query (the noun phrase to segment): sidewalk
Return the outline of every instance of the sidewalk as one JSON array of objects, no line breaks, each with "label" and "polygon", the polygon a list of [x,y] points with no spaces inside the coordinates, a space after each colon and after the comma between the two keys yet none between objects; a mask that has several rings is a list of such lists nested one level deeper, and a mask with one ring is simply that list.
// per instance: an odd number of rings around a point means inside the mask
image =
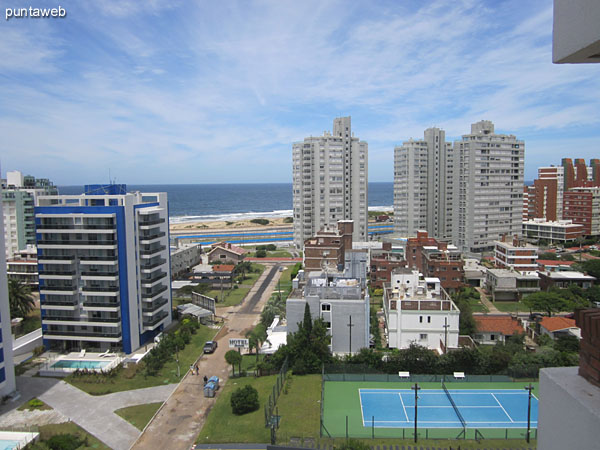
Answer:
[{"label": "sidewalk", "polygon": [[477,287],[476,289],[478,293],[479,291],[481,303],[487,308],[489,313],[494,314],[508,314],[510,313],[505,313],[497,309],[493,302],[489,301],[488,297],[485,293],[482,288]]}]

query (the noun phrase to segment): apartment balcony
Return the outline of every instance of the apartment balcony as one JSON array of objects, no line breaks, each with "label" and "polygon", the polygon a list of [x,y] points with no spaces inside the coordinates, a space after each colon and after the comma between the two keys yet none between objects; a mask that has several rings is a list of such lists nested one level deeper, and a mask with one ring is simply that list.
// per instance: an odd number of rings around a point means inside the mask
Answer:
[{"label": "apartment balcony", "polygon": [[142,278],[141,282],[142,286],[149,287],[155,283],[163,279],[167,275],[166,272],[161,272],[157,273],[159,274],[154,275],[150,278]]},{"label": "apartment balcony", "polygon": [[94,340],[104,342],[119,342],[122,338],[122,333],[121,331],[109,333],[103,332],[81,331],[46,330],[42,332],[44,339],[63,340]]},{"label": "apartment balcony", "polygon": [[155,329],[168,317],[169,313],[165,311],[162,311],[153,317],[147,320],[143,320],[142,326],[144,331],[154,330]]},{"label": "apartment balcony", "polygon": [[91,300],[85,299],[81,306],[83,310],[86,311],[93,310],[104,311],[117,312],[120,308],[120,301],[103,301]]},{"label": "apartment balcony", "polygon": [[160,284],[159,288],[153,289],[148,292],[142,293],[142,299],[149,300],[149,299],[154,300],[156,296],[164,292],[168,289],[168,287]]},{"label": "apartment balcony", "polygon": [[144,230],[153,227],[155,227],[164,223],[165,223],[165,219],[163,218],[155,218],[147,219],[143,218],[146,216],[140,216],[140,218],[138,222],[139,228]]},{"label": "apartment balcony", "polygon": [[71,325],[75,322],[80,322],[80,318],[73,316],[51,315],[47,315],[41,318],[42,323],[48,325],[52,324],[59,325]]},{"label": "apartment balcony", "polygon": [[114,277],[118,276],[118,271],[116,270],[101,270],[103,271],[97,270],[91,270],[88,268],[81,270],[81,275],[84,277]]},{"label": "apartment balcony", "polygon": [[164,259],[158,259],[160,260],[152,261],[146,261],[142,260],[140,266],[142,272],[146,273],[160,266],[165,264],[167,261]]},{"label": "apartment balcony", "polygon": [[121,322],[121,318],[117,316],[118,317],[91,317],[80,317],[80,325],[87,326],[97,326],[112,327],[119,326]]},{"label": "apartment balcony", "polygon": [[71,264],[75,258],[73,255],[67,255],[69,256],[61,255],[57,256],[51,255],[43,255],[38,258],[38,263],[43,264]]},{"label": "apartment balcony", "polygon": [[41,310],[55,310],[70,311],[74,311],[80,306],[77,300],[68,301],[62,300],[43,300],[41,303]]},{"label": "apartment balcony", "polygon": [[57,270],[43,270],[39,274],[39,279],[43,279],[66,280],[72,280],[76,274],[76,270],[67,270],[63,271]]},{"label": "apartment balcony", "polygon": [[83,286],[81,289],[82,293],[105,293],[109,292],[111,293],[113,292],[118,293],[119,289],[119,286]]},{"label": "apartment balcony", "polygon": [[142,248],[139,253],[142,257],[147,258],[151,257],[162,252],[166,250],[166,246],[162,245],[147,249]]},{"label": "apartment balcony", "polygon": [[77,286],[39,286],[40,294],[57,294],[61,295],[70,294],[75,294],[77,291]]},{"label": "apartment balcony", "polygon": [[65,232],[69,230],[75,230],[79,231],[86,230],[109,230],[114,231],[115,227],[115,224],[97,225],[86,225],[62,224],[56,223],[58,224],[42,224],[37,226],[37,230],[56,230],[56,232]]},{"label": "apartment balcony", "polygon": [[155,311],[168,303],[168,299],[164,298],[159,298],[161,299],[151,302],[142,304],[142,312],[145,313],[151,313]]},{"label": "apartment balcony", "polygon": [[80,260],[82,263],[91,262],[101,261],[106,262],[115,262],[119,259],[117,255],[96,256],[92,256],[86,255],[88,256],[82,256],[81,255]]},{"label": "apartment balcony", "polygon": [[155,240],[163,237],[166,236],[166,232],[158,232],[156,233],[152,233],[141,235],[139,237],[140,243],[143,244],[148,244]]}]

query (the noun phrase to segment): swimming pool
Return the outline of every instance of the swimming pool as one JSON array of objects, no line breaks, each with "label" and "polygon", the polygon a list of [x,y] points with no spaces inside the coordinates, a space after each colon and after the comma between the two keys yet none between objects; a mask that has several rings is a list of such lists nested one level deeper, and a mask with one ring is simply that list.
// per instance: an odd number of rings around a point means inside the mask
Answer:
[{"label": "swimming pool", "polygon": [[0,450],[9,450],[18,449],[20,441],[14,440],[6,440],[2,439],[1,441],[0,439]]},{"label": "swimming pool", "polygon": [[83,360],[75,360],[61,359],[52,364],[51,368],[56,369],[102,369],[107,367],[113,361],[97,361],[91,360],[87,361]]}]

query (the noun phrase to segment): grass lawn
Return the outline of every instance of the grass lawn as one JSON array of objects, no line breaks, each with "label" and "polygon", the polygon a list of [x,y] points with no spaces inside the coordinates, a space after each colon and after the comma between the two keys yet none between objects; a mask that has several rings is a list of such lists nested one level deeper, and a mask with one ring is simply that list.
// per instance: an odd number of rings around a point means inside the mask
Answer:
[{"label": "grass lawn", "polygon": [[524,302],[513,302],[515,301],[501,302],[497,301],[492,303],[502,312],[517,312],[517,308],[519,312],[525,312],[529,313],[529,308],[522,303]]},{"label": "grass lawn", "polygon": [[287,394],[285,388],[278,399],[277,406],[281,417],[280,422],[280,428],[277,433],[278,442],[288,442],[290,437],[311,437],[318,438],[319,434],[321,385],[321,375],[313,375],[295,376],[293,375],[286,380]]},{"label": "grass lawn", "polygon": [[[230,379],[219,394],[217,401],[211,410],[203,427],[196,441],[198,443],[260,443],[270,442],[270,431],[264,425],[264,408],[276,379],[276,375],[258,378],[250,377]],[[260,406],[257,411],[238,416],[232,413],[230,401],[232,393],[247,384],[249,384],[258,390]]]},{"label": "grass lawn", "polygon": [[117,410],[114,412],[130,423],[141,431],[148,423],[161,406],[163,403],[160,402],[156,403],[152,403],[123,408]]},{"label": "grass lawn", "polygon": [[469,303],[473,312],[488,312],[488,309],[482,304],[480,300],[473,298],[469,298]]},{"label": "grass lawn", "polygon": [[19,411],[30,410],[51,410],[53,409],[42,401],[36,398],[34,398],[29,401],[21,405],[18,409]]},{"label": "grass lawn", "polygon": [[[275,251],[267,251],[267,253],[266,257],[287,257],[291,258],[292,256],[293,255],[289,252],[284,250],[279,250]],[[245,256],[252,257],[256,257],[256,252],[251,252],[253,253],[249,253]]]},{"label": "grass lawn", "polygon": [[218,300],[216,304],[217,307],[223,307],[239,305],[242,301],[251,288],[249,287],[240,287],[236,289],[223,290],[223,299],[221,302],[221,291],[217,290],[212,290],[207,293],[208,296],[214,298]]},{"label": "grass lawn", "polygon": [[45,425],[37,427],[40,434],[40,441],[43,442],[47,440],[51,437],[58,434],[72,434],[78,436],[85,441],[84,445],[78,447],[78,450],[87,449],[92,449],[109,450],[111,449],[99,440],[71,421],[66,423]]},{"label": "grass lawn", "polygon": [[174,358],[167,362],[157,376],[146,376],[141,368],[133,365],[126,369],[121,367],[115,377],[103,377],[96,375],[82,376],[76,377],[72,375],[65,378],[65,381],[82,390],[93,395],[102,395],[110,393],[155,386],[167,384],[178,383],[189,368],[203,352],[204,341],[211,340],[218,331],[202,325],[193,336],[190,342],[179,354],[180,377],[177,376],[177,364]]}]

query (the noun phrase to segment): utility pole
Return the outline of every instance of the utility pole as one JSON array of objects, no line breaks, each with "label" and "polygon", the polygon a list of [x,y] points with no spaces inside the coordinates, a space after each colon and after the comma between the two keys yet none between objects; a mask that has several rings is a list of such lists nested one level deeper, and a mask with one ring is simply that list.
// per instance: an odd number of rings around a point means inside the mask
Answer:
[{"label": "utility pole", "polygon": [[353,327],[351,315],[349,317],[349,324],[347,325],[349,328],[349,353],[351,356],[352,350],[351,352],[352,340],[352,327]]},{"label": "utility pole", "polygon": [[528,391],[528,403],[527,424],[527,429],[526,440],[528,444],[530,441],[530,429],[531,407],[531,402],[533,386],[532,387],[531,382],[529,385],[524,388]]},{"label": "utility pole", "polygon": [[448,324],[448,320],[447,315],[444,319],[445,324],[444,325],[444,332],[445,336],[444,345],[444,353],[447,353],[447,347],[448,341],[447,343],[448,337],[448,328],[450,325]]},{"label": "utility pole", "polygon": [[418,400],[418,392],[421,388],[419,387],[418,383],[414,383],[416,384],[412,387],[411,387],[415,392],[415,403],[414,424],[414,441],[416,444],[418,439],[417,434],[417,428],[418,428],[417,424],[417,420],[418,414],[417,415],[418,406],[417,408]]}]

